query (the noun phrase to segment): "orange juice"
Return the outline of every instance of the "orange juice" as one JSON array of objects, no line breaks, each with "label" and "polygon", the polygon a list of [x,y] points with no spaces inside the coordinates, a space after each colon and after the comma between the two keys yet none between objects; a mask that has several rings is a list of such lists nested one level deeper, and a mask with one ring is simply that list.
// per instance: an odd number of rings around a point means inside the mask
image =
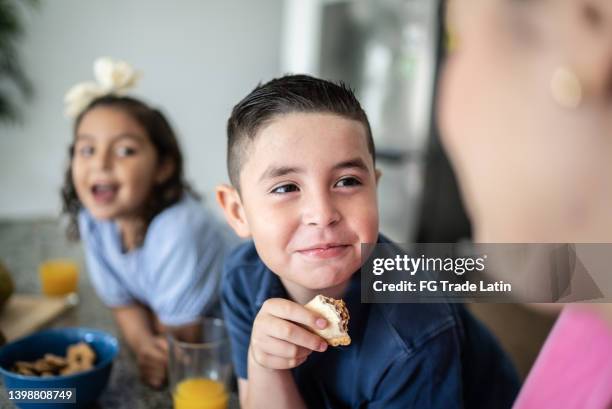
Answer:
[{"label": "orange juice", "polygon": [[210,379],[202,378],[190,378],[182,381],[178,384],[174,393],[174,409],[226,409],[228,404],[228,395],[222,383]]},{"label": "orange juice", "polygon": [[68,260],[50,260],[43,263],[39,266],[39,270],[43,294],[51,296],[56,296],[68,294],[76,291],[77,289],[79,270],[78,266],[75,262]]}]

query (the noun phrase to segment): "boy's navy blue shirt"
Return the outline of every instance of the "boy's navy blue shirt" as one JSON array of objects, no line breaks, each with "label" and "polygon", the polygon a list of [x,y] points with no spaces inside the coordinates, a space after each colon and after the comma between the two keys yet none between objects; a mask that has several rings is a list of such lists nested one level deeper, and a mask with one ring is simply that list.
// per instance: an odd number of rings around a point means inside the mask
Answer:
[{"label": "boy's navy blue shirt", "polygon": [[[349,333],[353,342],[347,347],[328,348],[324,353],[313,352],[305,363],[291,371],[302,396],[309,408],[360,408],[365,409],[424,408],[510,408],[519,388],[518,380],[511,364],[489,332],[461,304],[361,304],[360,299],[360,273],[356,272],[352,277],[344,299],[350,312]],[[253,322],[263,303],[270,298],[289,298],[277,275],[267,268],[259,257],[253,242],[240,245],[227,260],[222,289],[222,307],[231,341],[234,367],[239,378],[247,379],[248,350]]]}]

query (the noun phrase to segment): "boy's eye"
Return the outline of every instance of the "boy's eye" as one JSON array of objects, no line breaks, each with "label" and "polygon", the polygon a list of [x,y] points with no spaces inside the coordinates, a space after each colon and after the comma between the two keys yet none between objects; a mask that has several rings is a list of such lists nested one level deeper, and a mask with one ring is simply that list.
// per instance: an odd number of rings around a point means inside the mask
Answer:
[{"label": "boy's eye", "polygon": [[116,149],[116,154],[121,157],[131,156],[135,154],[136,153],[136,149],[132,147],[126,146],[121,146]]},{"label": "boy's eye", "polygon": [[276,187],[271,192],[271,193],[276,194],[283,194],[288,193],[295,192],[299,190],[297,186],[294,184],[287,184]]},{"label": "boy's eye", "polygon": [[353,177],[346,177],[341,179],[337,182],[335,186],[338,187],[345,187],[358,186],[362,184],[359,180]]},{"label": "boy's eye", "polygon": [[94,153],[94,148],[91,146],[86,145],[82,146],[78,146],[76,150],[78,156],[85,157],[89,157],[93,155]]}]

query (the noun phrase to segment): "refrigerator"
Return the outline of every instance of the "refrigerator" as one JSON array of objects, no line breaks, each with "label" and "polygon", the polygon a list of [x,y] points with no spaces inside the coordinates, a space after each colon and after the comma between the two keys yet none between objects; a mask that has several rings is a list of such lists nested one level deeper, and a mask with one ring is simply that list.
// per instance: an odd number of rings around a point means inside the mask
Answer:
[{"label": "refrigerator", "polygon": [[436,90],[440,69],[445,57],[444,5],[442,0],[285,0],[281,60],[281,70],[285,73],[306,73],[326,79],[345,82],[354,90],[369,118],[376,147],[376,165],[382,172],[378,190],[381,232],[397,243],[455,242],[471,238],[471,228],[458,192],[456,180],[440,142],[436,118]]}]

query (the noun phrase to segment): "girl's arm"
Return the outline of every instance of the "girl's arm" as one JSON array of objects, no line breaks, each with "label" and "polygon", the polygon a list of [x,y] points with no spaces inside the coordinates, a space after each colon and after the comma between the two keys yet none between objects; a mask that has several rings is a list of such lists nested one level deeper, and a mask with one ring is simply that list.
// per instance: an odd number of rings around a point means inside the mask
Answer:
[{"label": "girl's arm", "polygon": [[143,337],[153,337],[155,334],[154,322],[151,314],[149,310],[143,306],[138,304],[130,304],[130,305],[112,308],[113,314],[118,325],[125,339],[132,350],[136,350]]},{"label": "girl's arm", "polygon": [[198,342],[201,334],[201,323],[195,323],[177,327],[168,327],[161,324],[149,309],[139,304],[132,304],[127,306],[117,307],[112,309],[117,323],[129,346],[136,356],[141,376],[145,382],[154,387],[161,387],[165,381],[168,358],[168,345],[165,334],[170,333],[181,341],[190,342]]},{"label": "girl's arm", "polygon": [[112,309],[115,319],[121,331],[129,346],[136,355],[141,377],[145,382],[154,387],[161,387],[164,383],[166,379],[166,374],[168,350],[166,338],[155,331],[155,323],[149,310],[143,306],[138,304],[126,305],[128,306],[117,307]]},{"label": "girl's arm", "polygon": [[156,319],[156,326],[158,333],[163,334],[172,334],[173,337],[183,342],[191,342],[196,343],[202,341],[202,324],[198,322],[181,326],[166,326],[160,323]]}]

